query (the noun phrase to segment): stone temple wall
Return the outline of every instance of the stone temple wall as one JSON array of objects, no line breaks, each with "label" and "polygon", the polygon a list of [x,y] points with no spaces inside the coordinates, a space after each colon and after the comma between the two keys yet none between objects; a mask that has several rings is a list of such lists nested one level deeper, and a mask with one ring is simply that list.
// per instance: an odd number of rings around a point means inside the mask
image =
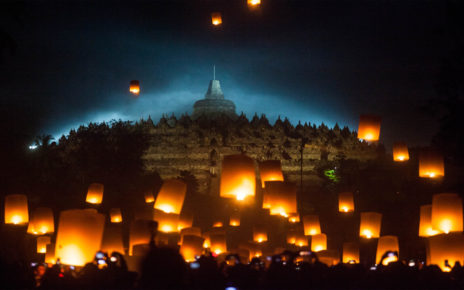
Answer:
[{"label": "stone temple wall", "polygon": [[274,125],[270,125],[265,116],[255,117],[250,121],[242,115],[234,121],[224,115],[214,119],[203,117],[193,120],[188,116],[182,116],[179,120],[174,117],[161,119],[159,123],[148,128],[150,145],[143,157],[146,169],[158,172],[162,178],[177,177],[181,171],[188,171],[198,179],[200,193],[212,195],[218,195],[218,179],[220,175],[221,161],[224,155],[244,153],[258,161],[273,159],[279,159],[282,163],[282,169],[286,180],[295,182],[299,185],[301,173],[301,149],[304,140],[303,153],[303,182],[311,182],[316,176],[314,168],[322,160],[332,160],[341,155],[348,159],[366,160],[376,158],[376,148],[358,140],[355,132],[351,132],[348,128],[340,129],[337,124],[332,130],[323,125],[316,127],[305,124],[294,126],[287,120],[278,119]]}]

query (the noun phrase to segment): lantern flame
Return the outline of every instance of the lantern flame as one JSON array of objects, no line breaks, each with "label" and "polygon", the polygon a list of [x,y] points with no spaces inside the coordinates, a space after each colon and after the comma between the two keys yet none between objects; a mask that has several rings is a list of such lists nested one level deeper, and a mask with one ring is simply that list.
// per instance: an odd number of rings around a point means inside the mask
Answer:
[{"label": "lantern flame", "polygon": [[18,215],[14,215],[11,219],[13,224],[15,224],[15,225],[23,223],[23,221],[22,217]]},{"label": "lantern flame", "polygon": [[364,230],[363,233],[363,237],[364,235],[367,239],[371,239],[372,238],[372,234],[370,230]]},{"label": "lantern flame", "polygon": [[261,4],[261,0],[248,0],[247,3],[248,1],[248,5],[255,6],[259,5]]}]

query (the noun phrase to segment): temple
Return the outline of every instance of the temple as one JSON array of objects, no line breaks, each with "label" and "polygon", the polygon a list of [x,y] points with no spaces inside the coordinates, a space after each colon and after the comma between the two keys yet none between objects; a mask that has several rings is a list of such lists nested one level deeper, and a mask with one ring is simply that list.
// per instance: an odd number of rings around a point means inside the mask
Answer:
[{"label": "temple", "polygon": [[192,118],[196,119],[203,115],[209,118],[213,118],[217,117],[221,115],[225,115],[232,119],[236,119],[237,117],[235,110],[235,105],[232,101],[225,99],[220,84],[219,80],[214,79],[210,81],[209,86],[204,98],[195,102],[194,107]]}]

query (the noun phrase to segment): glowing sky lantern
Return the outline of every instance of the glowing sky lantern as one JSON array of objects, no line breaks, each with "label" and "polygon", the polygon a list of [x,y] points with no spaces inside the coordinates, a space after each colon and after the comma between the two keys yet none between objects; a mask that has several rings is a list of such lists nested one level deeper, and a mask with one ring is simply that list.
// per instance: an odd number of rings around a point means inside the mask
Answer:
[{"label": "glowing sky lantern", "polygon": [[154,234],[156,230],[156,223],[152,221],[146,220],[135,220],[130,224],[129,239],[129,255],[132,255],[133,251],[133,246],[141,244],[148,244],[151,238]]},{"label": "glowing sky lantern", "polygon": [[280,160],[267,160],[265,161],[259,162],[259,169],[261,182],[263,189],[265,186],[265,182],[268,181],[284,181],[283,172],[282,174],[281,164]]},{"label": "glowing sky lantern", "polygon": [[335,266],[335,265],[339,264],[340,260],[340,255],[338,251],[334,250],[322,250],[324,251],[319,251],[317,255],[320,262],[325,264],[329,267]]},{"label": "glowing sky lantern", "polygon": [[393,145],[393,160],[396,162],[401,162],[408,161],[409,159],[409,152],[406,143],[402,142],[395,142]]},{"label": "glowing sky lantern", "polygon": [[381,224],[382,214],[374,212],[363,212],[362,214],[361,212],[360,231],[360,237],[363,237],[368,239],[373,238],[378,238],[380,235]]},{"label": "glowing sky lantern", "polygon": [[[201,228],[197,227],[189,227],[187,228],[183,228],[180,232],[180,244],[182,244],[183,236],[188,235],[192,235],[200,237],[202,237],[202,235]],[[203,240],[204,242],[204,237]]]},{"label": "glowing sky lantern", "polygon": [[122,227],[118,225],[111,224],[107,224],[105,227],[102,241],[101,250],[109,254],[109,255],[113,252],[118,252],[122,254],[124,254],[123,238],[122,231]]},{"label": "glowing sky lantern", "polygon": [[160,232],[169,233],[178,232],[178,230],[179,214],[171,213],[167,213],[160,210],[155,210],[154,216],[154,220],[158,222],[158,229]]},{"label": "glowing sky lantern", "polygon": [[436,235],[440,233],[439,231],[433,229],[432,226],[432,205],[424,205],[420,207],[420,217],[419,232],[419,236],[422,237],[427,237]]},{"label": "glowing sky lantern", "polygon": [[122,221],[122,216],[120,208],[114,208],[110,209],[110,219],[111,223],[121,223]]},{"label": "glowing sky lantern", "polygon": [[311,236],[319,234],[321,234],[321,229],[318,215],[307,215],[303,217],[304,234],[307,236]]},{"label": "glowing sky lantern", "polygon": [[155,200],[152,192],[150,191],[146,191],[144,194],[144,198],[146,203],[153,203]]},{"label": "glowing sky lantern", "polygon": [[130,81],[129,92],[136,96],[138,96],[140,93],[140,82],[137,80],[134,80]]},{"label": "glowing sky lantern", "polygon": [[55,245],[54,243],[50,243],[46,245],[45,263],[51,264],[55,264],[56,263],[55,252]]},{"label": "glowing sky lantern", "polygon": [[243,154],[231,155],[225,156],[222,162],[222,166],[220,182],[220,196],[226,198],[234,198],[239,201],[245,201],[255,196],[256,184],[255,167],[253,159]]},{"label": "glowing sky lantern", "polygon": [[443,156],[437,152],[430,150],[424,150],[420,152],[419,161],[419,177],[426,178],[439,178],[444,177],[445,173],[444,162]]},{"label": "glowing sky lantern", "polygon": [[99,183],[91,183],[88,189],[86,200],[87,203],[96,204],[101,204],[102,202],[104,189],[104,185]]},{"label": "glowing sky lantern", "polygon": [[349,263],[351,264],[360,262],[359,255],[359,246],[357,243],[345,242],[343,245],[342,262],[345,263]]},{"label": "glowing sky lantern", "polygon": [[251,259],[256,257],[260,257],[263,255],[262,250],[259,244],[257,244],[250,242],[243,242],[239,244],[239,249],[243,249],[248,251],[249,255],[248,259],[251,260]]},{"label": "glowing sky lantern", "polygon": [[227,252],[227,250],[226,235],[224,234],[219,233],[209,234],[210,244],[210,250],[217,255]]},{"label": "glowing sky lantern", "polygon": [[296,241],[296,238],[298,234],[298,231],[295,229],[289,229],[287,232],[286,239],[288,244],[290,244],[294,245]]},{"label": "glowing sky lantern", "polygon": [[196,256],[201,256],[203,251],[203,247],[204,239],[201,237],[194,235],[184,235],[183,238],[182,243],[180,249],[180,253],[183,257],[185,261],[189,262],[193,262],[196,260]]},{"label": "glowing sky lantern", "polygon": [[4,212],[4,216],[5,224],[9,224],[20,225],[28,223],[29,219],[28,204],[26,195],[18,194],[13,194],[11,195],[6,195],[5,197]]},{"label": "glowing sky lantern", "polygon": [[460,233],[452,233],[448,234],[441,234],[428,238],[429,244],[427,255],[427,265],[438,265],[442,271],[449,272],[457,261],[462,265],[464,258],[464,236]]},{"label": "glowing sky lantern", "polygon": [[379,139],[381,122],[381,118],[377,116],[369,115],[361,115],[360,118],[358,130],[358,139],[359,139],[371,142],[378,141]]},{"label": "glowing sky lantern", "polygon": [[30,223],[29,221],[27,232],[31,234],[38,235],[42,235],[54,232],[54,218],[52,209],[43,207],[39,207],[34,210],[31,216]]},{"label": "glowing sky lantern", "polygon": [[218,26],[222,24],[222,16],[220,12],[213,12],[211,15],[211,19],[212,23],[214,26]]},{"label": "glowing sky lantern", "polygon": [[342,192],[340,193],[339,194],[339,212],[346,213],[355,211],[354,210],[354,204],[353,193],[351,192]]},{"label": "glowing sky lantern", "polygon": [[65,210],[60,213],[57,236],[56,241],[55,256],[60,259],[63,264],[82,266],[89,262],[93,261],[96,252],[100,250],[101,246],[105,221],[105,215],[85,210]]},{"label": "glowing sky lantern", "polygon": [[185,228],[189,228],[192,227],[194,218],[193,214],[184,210],[180,213],[178,225],[178,231],[180,231]]},{"label": "glowing sky lantern", "polygon": [[294,243],[294,245],[300,247],[304,247],[309,245],[308,238],[308,236],[305,236],[304,233],[300,232],[296,232]]},{"label": "glowing sky lantern", "polygon": [[212,227],[218,228],[223,227],[223,222],[220,220],[216,220],[215,222],[214,220]]},{"label": "glowing sky lantern", "polygon": [[235,211],[231,213],[229,221],[229,226],[236,227],[240,226],[240,212],[236,211]]},{"label": "glowing sky lantern", "polygon": [[51,238],[48,236],[40,236],[38,237],[37,238],[37,253],[46,253],[46,251],[47,245],[51,243]]},{"label": "glowing sky lantern", "polygon": [[180,214],[185,198],[187,187],[186,183],[179,179],[168,179],[164,181],[162,186],[155,201],[154,208],[162,211],[166,213],[171,213]]},{"label": "glowing sky lantern", "polygon": [[311,251],[317,252],[322,251],[327,249],[327,238],[326,234],[321,233],[321,234],[312,235],[311,238]]},{"label": "glowing sky lantern", "polygon": [[253,229],[253,241],[258,243],[262,243],[267,241],[268,240],[268,236],[266,228],[262,226],[254,226]]},{"label": "glowing sky lantern", "polygon": [[292,213],[297,213],[297,204],[296,197],[297,189],[295,184],[290,182],[276,181],[266,181],[266,191],[268,195],[268,202],[270,206],[270,215],[280,215],[284,217],[288,217]]},{"label": "glowing sky lantern", "polygon": [[[378,265],[381,261],[382,256],[388,251],[397,252],[399,255],[399,245],[398,238],[395,236],[390,235],[386,236],[383,236],[378,239],[376,255],[376,262]],[[382,264],[384,265],[388,265],[388,263],[393,262],[398,260],[398,257],[394,256],[390,256],[392,257],[387,257],[383,260]]]},{"label": "glowing sky lantern", "polygon": [[247,0],[247,4],[250,9],[254,9],[260,6],[261,4],[261,0]]},{"label": "glowing sky lantern", "polygon": [[433,195],[432,202],[432,228],[435,230],[440,231],[446,234],[452,232],[463,232],[463,214],[462,201],[460,197],[456,194],[452,193],[442,193]]}]

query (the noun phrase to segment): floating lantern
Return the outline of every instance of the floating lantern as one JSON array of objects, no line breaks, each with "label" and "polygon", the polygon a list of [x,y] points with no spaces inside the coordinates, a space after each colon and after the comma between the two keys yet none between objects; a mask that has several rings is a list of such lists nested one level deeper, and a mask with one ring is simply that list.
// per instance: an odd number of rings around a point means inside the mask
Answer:
[{"label": "floating lantern", "polygon": [[187,189],[187,185],[182,180],[176,179],[168,179],[164,181],[162,186],[155,201],[154,208],[162,211],[166,213],[171,213],[180,214],[185,198],[186,193]]},{"label": "floating lantern", "polygon": [[359,139],[372,142],[374,141],[378,141],[379,139],[381,122],[381,118],[377,116],[369,115],[361,115],[360,118],[358,130],[358,139]]},{"label": "floating lantern", "polygon": [[178,227],[178,231],[180,231],[185,228],[189,228],[192,227],[193,223],[193,214],[189,213],[191,212],[182,211],[179,217]]},{"label": "floating lantern", "polygon": [[251,9],[254,9],[260,6],[261,4],[261,0],[247,0],[248,7]]},{"label": "floating lantern", "polygon": [[349,212],[353,212],[354,210],[354,204],[353,193],[351,192],[341,192],[343,193],[339,193],[339,212],[347,213]]},{"label": "floating lantern", "polygon": [[280,160],[265,160],[267,161],[259,162],[259,167],[260,177],[263,189],[265,186],[265,182],[268,181],[284,181]]},{"label": "floating lantern", "polygon": [[393,160],[396,162],[401,162],[408,161],[409,159],[409,153],[407,145],[403,142],[397,142],[393,144]]},{"label": "floating lantern", "polygon": [[[396,252],[399,254],[399,247],[398,238],[395,236],[388,235],[390,236],[383,236],[378,239],[377,249],[376,256],[376,262],[378,265],[381,261],[382,257],[387,251]],[[398,256],[390,256],[385,258],[382,262],[384,266],[388,265],[390,262],[394,262],[398,260]]]},{"label": "floating lantern", "polygon": [[263,227],[259,226],[255,226],[253,229],[253,238],[254,242],[261,243],[266,242],[268,239],[267,230]]},{"label": "floating lantern", "polygon": [[295,240],[294,245],[298,246],[299,247],[304,247],[309,245],[308,238],[309,237],[305,236],[302,232],[297,232],[295,236]]},{"label": "floating lantern", "polygon": [[55,264],[56,263],[55,252],[55,245],[54,243],[50,243],[46,245],[45,263],[51,264]]},{"label": "floating lantern", "polygon": [[112,208],[110,211],[110,219],[111,223],[121,223],[122,221],[122,216],[120,208]]},{"label": "floating lantern", "polygon": [[174,213],[167,213],[160,210],[155,210],[154,216],[154,220],[158,222],[158,229],[160,232],[169,233],[178,232],[178,229],[179,215]]},{"label": "floating lantern", "polygon": [[136,96],[138,96],[140,92],[140,82],[137,80],[132,80],[131,82],[130,80],[130,85],[129,89],[130,93],[131,93]]},{"label": "floating lantern", "polygon": [[41,207],[34,210],[32,214],[32,217],[28,225],[27,233],[37,235],[42,235],[54,232],[54,218],[52,209],[43,207]]},{"label": "floating lantern", "polygon": [[347,243],[343,243],[343,255],[342,260],[343,258],[343,263],[356,264],[360,262],[359,255],[359,245],[355,243],[345,242]]},{"label": "floating lantern", "polygon": [[329,267],[335,266],[336,265],[340,262],[339,253],[338,251],[332,250],[322,250],[324,251],[319,251],[317,255],[320,262],[325,264]]},{"label": "floating lantern", "polygon": [[270,209],[271,207],[270,202],[269,195],[266,189],[264,189],[266,188],[262,189],[263,199],[262,208],[265,209]]},{"label": "floating lantern", "polygon": [[378,238],[380,235],[381,224],[382,214],[374,212],[363,212],[362,214],[361,212],[360,232],[360,236],[368,239],[373,238]]},{"label": "floating lantern", "polygon": [[100,250],[101,246],[105,221],[105,215],[85,210],[64,210],[60,214],[56,243],[55,256],[60,259],[63,264],[82,266],[93,260],[96,252]]},{"label": "floating lantern", "polygon": [[419,160],[419,177],[426,178],[437,178],[444,177],[445,173],[444,164],[444,160],[442,155],[434,151],[430,150],[425,150],[420,153]]},{"label": "floating lantern", "polygon": [[86,200],[87,203],[96,204],[101,204],[103,198],[104,186],[103,184],[97,183],[91,183],[88,189]]},{"label": "floating lantern", "polygon": [[212,24],[215,26],[218,26],[222,24],[222,17],[221,13],[217,12],[213,12],[211,15]]},{"label": "floating lantern", "polygon": [[286,217],[288,217],[290,213],[297,213],[297,208],[296,195],[297,189],[294,183],[279,181],[266,181],[266,191],[268,196],[268,200],[270,207],[270,215],[280,215]]},{"label": "floating lantern", "polygon": [[321,233],[321,234],[312,235],[311,238],[311,251],[315,252],[319,252],[327,249],[327,238],[326,234]]},{"label": "floating lantern", "polygon": [[6,195],[5,197],[4,212],[5,224],[9,224],[20,225],[28,223],[29,219],[28,206],[27,199],[26,195],[18,194],[14,194],[12,195]]},{"label": "floating lantern", "polygon": [[234,211],[236,212],[231,213],[229,221],[229,225],[233,227],[237,227],[240,226],[240,213],[238,211]]},{"label": "floating lantern", "polygon": [[186,262],[193,262],[195,261],[197,256],[201,256],[203,251],[203,247],[204,239],[201,237],[194,235],[184,235],[183,238],[182,243],[180,249],[180,253],[183,257]]},{"label": "floating lantern", "polygon": [[429,247],[427,253],[427,265],[438,265],[442,271],[449,272],[454,266],[456,262],[463,263],[464,257],[464,235],[457,233],[452,233],[448,234],[441,234],[428,238],[429,242]]},{"label": "floating lantern", "polygon": [[260,257],[263,255],[260,245],[250,242],[239,243],[239,249],[247,250],[249,254],[248,258],[246,259],[250,260],[256,257]]},{"label": "floating lantern", "polygon": [[217,221],[213,222],[212,228],[213,227],[218,228],[223,227],[223,222],[221,221]]},{"label": "floating lantern", "polygon": [[286,239],[288,244],[290,244],[294,245],[296,243],[296,239],[298,234],[298,231],[295,229],[291,229],[287,231],[287,234]]},{"label": "floating lantern", "polygon": [[432,205],[425,205],[420,207],[420,215],[419,236],[422,237],[426,237],[433,236],[439,233],[439,231],[433,229],[432,224]]},{"label": "floating lantern", "polygon": [[122,234],[122,230],[121,226],[109,224],[105,226],[102,242],[101,250],[109,254],[113,252],[118,252],[122,254],[124,254],[123,238]]},{"label": "floating lantern", "polygon": [[[201,229],[197,227],[189,227],[187,228],[183,228],[180,232],[180,244],[182,244],[183,238],[184,236],[188,235],[192,235],[200,237],[202,237]],[[203,241],[204,243],[204,239],[203,237]]]},{"label": "floating lantern", "polygon": [[244,200],[255,196],[256,182],[254,160],[245,155],[229,155],[224,157],[222,164],[222,169],[220,181],[220,196],[226,198],[234,198],[240,201],[244,201]]},{"label": "floating lantern", "polygon": [[51,238],[48,236],[41,236],[37,237],[37,253],[46,253],[47,245],[51,243]]},{"label": "floating lantern", "polygon": [[307,236],[311,236],[321,234],[321,229],[319,220],[319,216],[315,215],[305,215],[307,216],[303,216],[304,234]]},{"label": "floating lantern", "polygon": [[153,203],[155,200],[152,192],[148,191],[144,193],[144,198],[146,203]]},{"label": "floating lantern", "polygon": [[432,228],[435,230],[440,231],[444,233],[455,232],[463,232],[463,214],[462,201],[460,197],[456,194],[450,193],[442,193],[433,195],[432,202]]},{"label": "floating lantern", "polygon": [[300,222],[300,217],[298,213],[291,213],[290,215],[289,213],[288,221],[291,223],[296,223]]},{"label": "floating lantern", "polygon": [[143,244],[148,244],[153,236],[156,230],[156,223],[152,221],[144,220],[134,220],[131,224],[130,228],[129,237],[129,255],[132,255],[133,251],[133,246]]},{"label": "floating lantern", "polygon": [[217,255],[227,252],[226,234],[215,233],[209,235],[210,243],[210,250]]}]

